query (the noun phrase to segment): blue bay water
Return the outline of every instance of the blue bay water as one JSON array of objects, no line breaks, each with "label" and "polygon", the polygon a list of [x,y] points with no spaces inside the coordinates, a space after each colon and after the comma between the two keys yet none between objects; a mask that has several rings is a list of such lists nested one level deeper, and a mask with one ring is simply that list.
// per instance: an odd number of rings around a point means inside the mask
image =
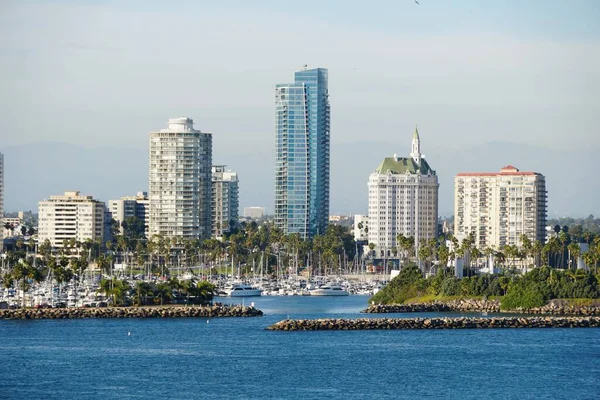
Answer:
[{"label": "blue bay water", "polygon": [[536,329],[490,330],[280,332],[265,331],[266,326],[285,318],[360,317],[359,311],[366,307],[367,297],[351,296],[343,298],[286,297],[266,297],[243,300],[247,305],[252,301],[267,315],[257,318],[170,319],[112,319],[13,321],[0,321],[0,399],[125,399],[148,398],[186,399],[205,398],[220,399],[237,398],[311,398],[378,399],[382,398],[513,399],[587,399],[600,398],[600,329]]}]

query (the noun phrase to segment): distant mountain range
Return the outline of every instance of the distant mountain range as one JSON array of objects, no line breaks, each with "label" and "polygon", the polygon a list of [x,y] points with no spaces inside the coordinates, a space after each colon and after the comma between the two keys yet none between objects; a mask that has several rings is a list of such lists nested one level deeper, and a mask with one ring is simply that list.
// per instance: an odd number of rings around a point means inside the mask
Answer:
[{"label": "distant mountain range", "polygon": [[[114,199],[148,189],[148,148],[127,149],[114,147],[87,148],[71,144],[51,142],[39,142],[25,145],[7,147],[0,150],[5,157],[5,211],[36,210],[38,202],[50,196],[69,190],[78,190],[102,200]],[[459,172],[493,172],[510,163],[523,171],[535,171],[546,175],[549,203],[549,217],[562,216],[586,216],[591,213],[600,214],[600,180],[597,176],[599,163],[597,150],[592,150],[574,153],[555,151],[542,147],[497,141],[487,143],[459,151],[425,151],[426,158],[440,178],[440,215],[450,215],[453,211],[453,177]],[[397,153],[401,156],[406,156],[395,142],[367,142],[332,143],[331,166],[331,214],[359,214],[367,212],[367,179],[383,158]],[[215,151],[213,163],[227,165],[238,172],[240,179],[240,206],[263,206],[271,211],[273,207],[273,172],[274,156],[269,148],[267,152],[221,153]]]}]

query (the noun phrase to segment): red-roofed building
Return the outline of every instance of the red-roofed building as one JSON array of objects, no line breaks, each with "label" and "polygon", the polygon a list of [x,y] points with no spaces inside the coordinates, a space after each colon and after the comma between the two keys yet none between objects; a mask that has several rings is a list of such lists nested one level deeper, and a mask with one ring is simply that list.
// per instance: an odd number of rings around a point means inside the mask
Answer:
[{"label": "red-roofed building", "polygon": [[544,244],[547,209],[547,195],[544,175],[534,172],[522,172],[517,168],[508,164],[497,172],[458,173],[455,177],[454,235],[460,240],[473,232],[475,236],[475,246],[481,250],[490,247],[498,250],[505,245],[514,245],[521,246],[521,235],[525,234],[533,242],[538,240]]}]

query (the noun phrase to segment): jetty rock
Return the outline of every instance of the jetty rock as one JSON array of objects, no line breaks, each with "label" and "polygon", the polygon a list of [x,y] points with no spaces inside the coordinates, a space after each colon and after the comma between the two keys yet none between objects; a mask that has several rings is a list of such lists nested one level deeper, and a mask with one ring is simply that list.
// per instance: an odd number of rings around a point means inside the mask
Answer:
[{"label": "jetty rock", "polygon": [[268,327],[267,330],[276,331],[336,330],[404,330],[427,329],[492,329],[515,328],[600,328],[600,317],[560,317],[554,316],[536,317],[503,317],[481,318],[474,317],[442,318],[370,318],[348,319],[283,320]]},{"label": "jetty rock", "polygon": [[43,308],[35,309],[31,308],[0,310],[0,319],[72,319],[95,318],[179,318],[186,317],[190,318],[199,317],[203,318],[218,317],[254,317],[263,315],[262,311],[253,307],[237,305],[210,305],[206,306],[173,306],[127,307],[85,308]]},{"label": "jetty rock", "polygon": [[596,316],[600,315],[600,307],[595,305],[583,306],[577,306],[571,305],[565,300],[556,299],[551,301],[546,306],[534,308],[501,309],[500,300],[474,299],[461,299],[444,302],[438,301],[428,303],[383,304],[374,304],[360,312],[367,313],[402,313],[425,312],[473,312],[506,313],[537,314],[544,315],[565,315],[588,316]]}]

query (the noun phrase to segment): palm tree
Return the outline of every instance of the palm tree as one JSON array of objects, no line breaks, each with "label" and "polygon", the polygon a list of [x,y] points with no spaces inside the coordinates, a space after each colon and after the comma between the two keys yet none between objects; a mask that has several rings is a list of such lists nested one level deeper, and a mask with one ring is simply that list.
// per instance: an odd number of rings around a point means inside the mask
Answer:
[{"label": "palm tree", "polygon": [[[489,263],[490,257],[495,255],[495,251],[492,247],[486,246],[483,251],[483,255],[485,258],[486,265],[487,265],[491,268],[493,268],[493,265],[488,265]],[[492,270],[489,272],[491,273],[494,271]]]},{"label": "palm tree", "polygon": [[373,250],[374,252],[375,247],[376,247],[374,243],[370,243],[369,242],[368,247],[372,255]]},{"label": "palm tree", "polygon": [[577,269],[577,262],[581,251],[580,247],[578,243],[570,243],[567,247],[569,254],[569,258],[568,256],[570,267],[571,265],[572,269]]},{"label": "palm tree", "polygon": [[567,232],[567,231],[562,230],[559,234],[559,239],[558,237],[560,245],[559,256],[560,254],[559,264],[562,268],[564,262],[565,254],[567,245],[570,243],[570,238]]},{"label": "palm tree", "polygon": [[101,255],[97,260],[97,265],[101,272],[102,273],[106,275],[109,275],[111,271],[111,263],[110,259],[106,256],[105,255]]},{"label": "palm tree", "polygon": [[115,305],[124,304],[126,299],[126,296],[131,289],[130,285],[124,280],[120,280],[113,277],[113,284],[112,293]]},{"label": "palm tree", "polygon": [[171,277],[167,280],[166,284],[170,289],[173,296],[173,291],[177,291],[179,296],[181,290],[183,289],[183,285],[181,281],[179,281],[179,279],[175,277]]},{"label": "palm tree", "polygon": [[428,241],[426,239],[422,239],[419,246],[418,255],[419,260],[424,262],[423,271],[426,271],[426,269],[429,265],[432,260],[433,260],[435,248],[435,239]]},{"label": "palm tree", "polygon": [[471,254],[471,251],[474,246],[475,242],[475,236],[473,232],[471,232],[467,237],[463,238],[463,239],[460,246],[462,251],[463,256],[466,258],[470,258]]},{"label": "palm tree", "polygon": [[216,287],[211,283],[207,281],[202,281],[197,283],[195,290],[195,295],[202,305],[212,301],[213,298],[216,293]]},{"label": "palm tree", "polygon": [[450,253],[448,248],[444,242],[442,242],[442,243],[437,249],[437,257],[439,261],[442,268],[446,268],[448,264],[449,256],[450,258]]},{"label": "palm tree", "polygon": [[166,282],[162,282],[157,284],[154,291],[155,301],[159,299],[160,299],[160,305],[163,305],[165,299],[170,300],[172,297],[172,293],[173,291],[170,285]]},{"label": "palm tree", "polygon": [[498,264],[504,266],[507,256],[505,252],[506,251],[500,250],[495,252],[494,257],[498,262]]},{"label": "palm tree", "polygon": [[25,293],[27,289],[29,281],[41,282],[43,279],[43,277],[40,270],[33,266],[28,260],[24,259],[20,259],[16,266],[12,269],[12,278],[16,281],[21,283],[21,288],[23,292],[22,301],[22,307],[25,307]]},{"label": "palm tree", "polygon": [[88,266],[88,264],[87,259],[86,259],[82,257],[77,257],[79,258],[74,258],[70,260],[71,269],[77,274],[80,280]]},{"label": "palm tree", "polygon": [[541,258],[544,246],[541,241],[537,240],[533,243],[531,250],[532,257],[534,258],[534,263],[535,267],[540,267],[541,263]]},{"label": "palm tree", "polygon": [[112,296],[112,286],[113,288],[112,282],[113,284],[112,279],[110,279],[102,278],[98,287],[97,291],[104,294],[107,298],[111,298]]},{"label": "palm tree", "polygon": [[477,264],[478,259],[482,257],[482,253],[477,247],[473,247],[471,251],[471,258],[476,261],[476,265]]},{"label": "palm tree", "polygon": [[195,292],[194,290],[195,288],[195,281],[193,280],[188,280],[180,282],[180,287],[182,291],[186,294],[186,304],[190,304],[189,303],[190,296],[194,296]]},{"label": "palm tree", "polygon": [[100,287],[99,285],[98,291],[105,294],[106,297],[110,297],[114,306],[116,306],[124,303],[126,298],[127,293],[130,291],[131,287],[126,281],[117,279],[116,278],[108,279],[103,278],[100,282]]},{"label": "palm tree", "polygon": [[137,281],[133,290],[134,290],[134,305],[138,306],[143,304],[147,302],[146,301],[147,295],[151,292],[150,288],[151,289],[149,284],[143,281]]}]

